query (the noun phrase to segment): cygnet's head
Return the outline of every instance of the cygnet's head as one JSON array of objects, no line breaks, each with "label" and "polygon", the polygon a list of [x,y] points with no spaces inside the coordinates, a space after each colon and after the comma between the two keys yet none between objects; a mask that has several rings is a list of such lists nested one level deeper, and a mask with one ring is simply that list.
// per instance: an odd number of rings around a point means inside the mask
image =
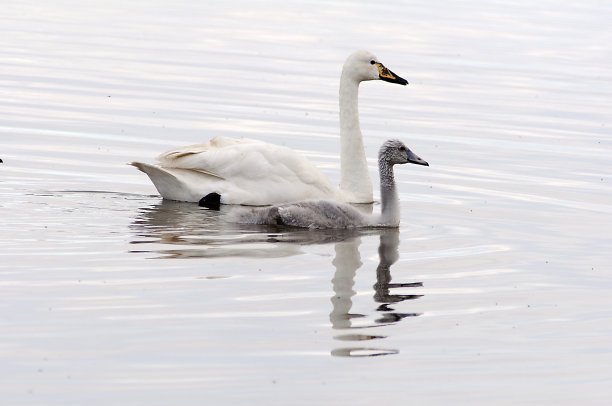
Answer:
[{"label": "cygnet's head", "polygon": [[381,147],[379,151],[379,161],[385,161],[390,165],[410,163],[427,166],[430,166],[427,162],[415,154],[399,140],[395,139],[392,139],[385,142]]},{"label": "cygnet's head", "polygon": [[343,67],[343,76],[346,75],[357,82],[371,80],[382,80],[403,85],[408,85],[408,81],[400,77],[387,68],[378,60],[376,56],[369,52],[361,50],[355,52],[348,57]]}]

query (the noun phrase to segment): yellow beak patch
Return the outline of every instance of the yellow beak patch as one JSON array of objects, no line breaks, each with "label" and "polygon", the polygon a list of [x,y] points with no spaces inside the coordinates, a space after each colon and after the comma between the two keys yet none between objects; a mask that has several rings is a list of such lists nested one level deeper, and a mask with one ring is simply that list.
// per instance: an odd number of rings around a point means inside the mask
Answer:
[{"label": "yellow beak patch", "polygon": [[392,74],[390,70],[385,67],[382,63],[376,63],[377,66],[379,71],[379,76],[382,78],[392,79],[392,80],[396,79],[396,76]]}]

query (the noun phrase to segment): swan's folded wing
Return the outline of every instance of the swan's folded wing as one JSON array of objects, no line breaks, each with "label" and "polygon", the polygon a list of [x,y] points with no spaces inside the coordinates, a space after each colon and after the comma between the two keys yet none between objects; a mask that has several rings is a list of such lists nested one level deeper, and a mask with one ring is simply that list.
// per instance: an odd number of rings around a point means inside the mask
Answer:
[{"label": "swan's folded wing", "polygon": [[197,144],[176,149],[163,154],[158,159],[162,167],[194,170],[232,182],[258,182],[262,184],[269,182],[286,183],[295,187],[299,185],[308,185],[325,189],[334,188],[323,174],[309,161],[301,154],[288,148],[258,141],[243,139],[237,140],[225,137],[217,137],[209,143]]},{"label": "swan's folded wing", "polygon": [[271,144],[257,142],[259,143],[242,144],[236,145],[231,148],[218,149],[215,154],[211,154],[210,162],[218,174],[226,179],[232,179],[262,185],[267,183],[269,187],[284,185],[287,191],[297,191],[301,189],[306,190],[310,188],[320,189],[321,193],[306,192],[305,198],[332,193],[335,188],[321,171],[300,153],[288,148]]}]

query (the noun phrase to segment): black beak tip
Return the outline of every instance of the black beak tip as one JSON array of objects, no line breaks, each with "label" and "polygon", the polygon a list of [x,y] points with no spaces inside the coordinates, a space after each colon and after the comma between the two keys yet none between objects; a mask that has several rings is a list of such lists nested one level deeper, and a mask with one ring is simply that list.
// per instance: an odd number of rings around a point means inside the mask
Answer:
[{"label": "black beak tip", "polygon": [[379,74],[379,79],[392,83],[403,85],[407,85],[408,81],[405,79],[397,75],[393,72],[388,70],[387,69],[385,74]]}]

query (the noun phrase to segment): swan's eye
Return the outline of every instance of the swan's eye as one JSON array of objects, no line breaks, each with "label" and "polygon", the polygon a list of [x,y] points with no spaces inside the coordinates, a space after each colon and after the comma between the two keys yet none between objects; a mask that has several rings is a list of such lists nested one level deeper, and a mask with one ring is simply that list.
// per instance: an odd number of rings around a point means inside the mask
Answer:
[{"label": "swan's eye", "polygon": [[406,151],[406,148],[403,146],[402,146],[398,148],[400,149],[398,150],[402,151]]},{"label": "swan's eye", "polygon": [[374,65],[376,63],[373,59],[372,61],[371,59],[370,64]]}]

